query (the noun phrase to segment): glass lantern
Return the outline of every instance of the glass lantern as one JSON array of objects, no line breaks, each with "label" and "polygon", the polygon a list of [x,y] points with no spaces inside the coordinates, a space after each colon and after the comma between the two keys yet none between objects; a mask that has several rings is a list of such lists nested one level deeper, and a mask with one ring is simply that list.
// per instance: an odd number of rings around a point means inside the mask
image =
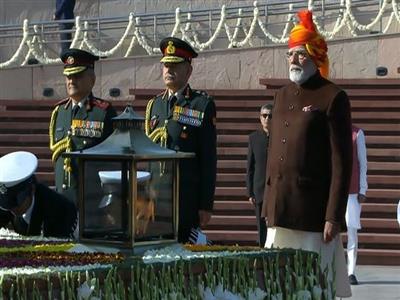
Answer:
[{"label": "glass lantern", "polygon": [[114,132],[103,142],[93,147],[80,151],[66,153],[63,155],[77,160],[79,171],[78,189],[79,217],[79,243],[91,243],[122,248],[133,248],[140,246],[160,245],[177,241],[179,189],[179,159],[195,157],[193,153],[179,152],[164,148],[151,141],[144,133],[144,118],[135,113],[131,106],[127,106],[123,113],[113,119]]}]

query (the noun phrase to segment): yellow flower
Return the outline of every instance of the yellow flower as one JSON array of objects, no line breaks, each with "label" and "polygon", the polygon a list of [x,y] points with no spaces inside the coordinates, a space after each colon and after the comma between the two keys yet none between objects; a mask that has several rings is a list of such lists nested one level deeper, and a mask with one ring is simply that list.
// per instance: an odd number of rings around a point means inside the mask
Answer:
[{"label": "yellow flower", "polygon": [[23,252],[34,252],[38,251],[53,252],[61,252],[66,251],[72,248],[75,245],[72,243],[63,243],[61,244],[53,244],[55,245],[48,244],[32,245],[17,247],[5,248],[7,247],[0,247],[0,253],[7,253],[20,251]]}]

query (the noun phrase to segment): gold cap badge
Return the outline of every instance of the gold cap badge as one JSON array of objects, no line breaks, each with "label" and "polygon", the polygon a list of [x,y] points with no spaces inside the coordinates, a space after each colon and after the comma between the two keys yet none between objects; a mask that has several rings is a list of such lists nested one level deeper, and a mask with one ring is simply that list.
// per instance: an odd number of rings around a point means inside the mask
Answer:
[{"label": "gold cap badge", "polygon": [[175,47],[173,44],[173,41],[168,41],[168,45],[166,49],[166,53],[170,55],[175,53],[176,48]]},{"label": "gold cap badge", "polygon": [[73,56],[69,56],[66,61],[67,64],[70,65],[74,64],[75,61]]}]

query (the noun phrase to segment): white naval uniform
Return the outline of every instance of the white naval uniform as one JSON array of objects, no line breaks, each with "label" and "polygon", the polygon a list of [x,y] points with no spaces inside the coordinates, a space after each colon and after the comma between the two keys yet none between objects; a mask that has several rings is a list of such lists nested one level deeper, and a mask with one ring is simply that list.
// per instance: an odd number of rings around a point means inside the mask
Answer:
[{"label": "white naval uniform", "polygon": [[[356,263],[357,257],[358,243],[357,230],[361,228],[360,216],[361,212],[361,205],[358,201],[358,194],[349,194],[348,199],[345,218],[346,220],[348,240],[347,245],[348,273],[348,275],[354,274],[355,270]],[[359,194],[365,195],[368,187],[367,182],[367,158],[365,138],[363,131],[359,129],[356,139],[357,147],[357,153],[359,169]]]}]

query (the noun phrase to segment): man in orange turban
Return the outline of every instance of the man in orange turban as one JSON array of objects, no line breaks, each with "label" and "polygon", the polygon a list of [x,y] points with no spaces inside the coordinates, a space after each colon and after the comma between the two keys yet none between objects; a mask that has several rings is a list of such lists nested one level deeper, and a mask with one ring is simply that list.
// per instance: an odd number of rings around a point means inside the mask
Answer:
[{"label": "man in orange turban", "polygon": [[[327,265],[330,271],[327,279],[336,281],[336,297],[351,297],[351,292],[347,274],[344,252],[339,233],[344,222],[352,168],[352,137],[350,103],[346,93],[333,83],[326,79],[328,72],[327,46],[324,40],[314,27],[311,11],[300,11],[299,15],[300,23],[293,28],[290,35],[288,57],[290,83],[277,92],[272,114],[268,158],[262,216],[268,220],[266,247],[295,248],[321,253],[321,266],[323,270]],[[336,272],[335,279],[332,265]]]},{"label": "man in orange turban", "polygon": [[307,10],[298,12],[300,23],[293,28],[290,34],[288,43],[289,49],[293,49],[299,47],[304,48],[307,53],[315,64],[323,77],[327,78],[329,74],[329,60],[327,54],[328,49],[326,43],[324,39],[318,32],[313,22],[312,16],[312,12]]}]

